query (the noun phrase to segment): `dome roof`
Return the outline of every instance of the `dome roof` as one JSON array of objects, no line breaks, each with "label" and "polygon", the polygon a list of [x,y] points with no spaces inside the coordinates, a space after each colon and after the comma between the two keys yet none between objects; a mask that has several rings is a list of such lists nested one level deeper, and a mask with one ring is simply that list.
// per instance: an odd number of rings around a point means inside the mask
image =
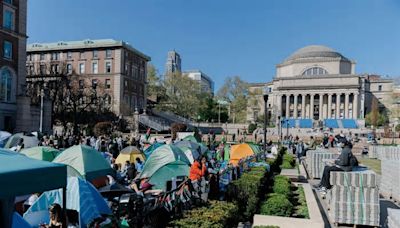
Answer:
[{"label": "dome roof", "polygon": [[285,61],[286,62],[294,60],[309,58],[342,58],[348,60],[344,56],[332,49],[328,47],[320,45],[310,45],[299,49],[287,58]]}]

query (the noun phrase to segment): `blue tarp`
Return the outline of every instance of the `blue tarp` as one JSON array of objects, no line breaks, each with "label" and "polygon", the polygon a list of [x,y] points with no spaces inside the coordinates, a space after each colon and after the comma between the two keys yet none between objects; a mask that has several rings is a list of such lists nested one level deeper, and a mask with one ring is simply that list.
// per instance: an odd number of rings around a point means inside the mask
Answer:
[{"label": "blue tarp", "polygon": [[[92,220],[101,216],[101,214],[111,214],[111,211],[107,204],[100,194],[95,188],[94,186],[85,180],[77,177],[69,177],[67,187],[67,201],[66,205],[67,209],[79,211],[80,227],[86,227]],[[37,225],[38,216],[43,220],[48,219],[48,209],[51,204],[56,203],[62,205],[62,189],[44,192],[39,198],[28,210],[24,215],[24,218],[32,225]]]},{"label": "blue tarp", "polygon": [[32,226],[27,222],[16,212],[14,212],[13,217],[12,228],[31,228]]}]

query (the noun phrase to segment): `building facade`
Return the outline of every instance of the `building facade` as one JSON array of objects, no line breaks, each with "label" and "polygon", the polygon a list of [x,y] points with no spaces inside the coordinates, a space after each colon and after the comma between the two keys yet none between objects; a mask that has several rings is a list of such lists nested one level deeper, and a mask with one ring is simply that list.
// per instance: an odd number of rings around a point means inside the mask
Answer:
[{"label": "building facade", "polygon": [[111,39],[105,39],[103,40],[89,40],[49,43],[39,43],[29,44],[27,48],[27,54],[26,69],[28,73],[27,78],[28,83],[33,82],[39,77],[48,76],[51,81],[52,75],[56,75],[64,72],[68,75],[77,75],[79,79],[79,85],[84,83],[94,85],[101,85],[105,92],[110,98],[111,108],[114,113],[119,116],[130,115],[136,109],[140,110],[146,108],[146,87],[147,63],[151,58],[144,54],[123,41],[119,41]]},{"label": "building facade", "polygon": [[14,132],[17,124],[17,111],[23,112],[24,107],[21,106],[23,102],[25,91],[25,81],[26,73],[25,69],[26,49],[26,38],[27,40],[26,29],[27,0],[4,0],[0,2],[0,21],[1,25],[0,30],[0,48],[1,52],[0,65],[0,130],[4,130]]},{"label": "building facade", "polygon": [[200,88],[202,93],[208,93],[212,95],[214,94],[214,83],[212,79],[200,70],[190,70],[188,71],[184,71],[183,74],[184,75],[200,84]]},{"label": "building facade", "polygon": [[[307,46],[296,51],[276,67],[276,74],[272,82],[267,83],[265,90],[270,92],[268,108],[277,122],[279,118],[285,119],[302,120],[302,119],[309,120],[314,126],[316,122],[328,122],[331,120],[343,119],[358,122],[359,125],[363,125],[363,121],[365,114],[371,110],[372,98],[378,99],[382,109],[389,106],[387,98],[391,96],[393,81],[388,79],[383,79],[379,76],[361,75],[356,74],[355,69],[355,62],[349,59],[332,49],[324,46],[312,45],[314,46]],[[248,108],[248,121],[254,121],[252,110]]]},{"label": "building facade", "polygon": [[165,67],[165,75],[167,75],[176,72],[182,72],[181,63],[181,58],[179,54],[174,50],[175,51],[169,51],[167,57],[167,59]]}]

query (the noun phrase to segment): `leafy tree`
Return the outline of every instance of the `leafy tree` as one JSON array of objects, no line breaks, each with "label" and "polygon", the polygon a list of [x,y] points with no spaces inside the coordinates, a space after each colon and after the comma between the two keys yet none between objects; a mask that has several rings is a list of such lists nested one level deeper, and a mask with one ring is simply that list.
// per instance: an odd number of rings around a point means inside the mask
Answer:
[{"label": "leafy tree", "polygon": [[157,101],[162,98],[161,97],[165,96],[165,89],[162,84],[161,80],[158,74],[157,70],[152,64],[148,64],[147,67],[147,97],[155,101]]},{"label": "leafy tree", "polygon": [[224,85],[220,89],[217,94],[219,98],[226,101],[230,103],[230,117],[233,122],[238,122],[243,123],[246,119],[246,112],[248,93],[248,83],[244,82],[239,76],[233,76],[235,77],[230,77],[226,79]]},{"label": "leafy tree", "polygon": [[164,85],[166,93],[166,96],[162,98],[156,108],[163,111],[170,111],[176,114],[180,115],[184,117],[196,119],[199,106],[199,102],[201,95],[200,84],[187,77],[183,75],[179,72],[175,72],[166,76],[164,81]]}]

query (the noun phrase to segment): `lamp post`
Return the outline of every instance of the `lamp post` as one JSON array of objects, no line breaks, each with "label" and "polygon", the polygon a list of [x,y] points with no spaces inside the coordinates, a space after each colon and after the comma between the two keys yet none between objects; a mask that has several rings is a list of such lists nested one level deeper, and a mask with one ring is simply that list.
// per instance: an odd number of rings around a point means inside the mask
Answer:
[{"label": "lamp post", "polygon": [[281,135],[281,125],[282,127],[281,120],[281,116],[278,116],[278,133],[279,141],[282,142]]},{"label": "lamp post", "polygon": [[267,132],[268,118],[268,110],[267,112],[268,106],[267,108],[268,98],[269,94],[268,93],[264,93],[263,97],[264,99],[264,129],[263,140],[264,138],[263,145],[264,154],[266,151],[266,136]]}]

